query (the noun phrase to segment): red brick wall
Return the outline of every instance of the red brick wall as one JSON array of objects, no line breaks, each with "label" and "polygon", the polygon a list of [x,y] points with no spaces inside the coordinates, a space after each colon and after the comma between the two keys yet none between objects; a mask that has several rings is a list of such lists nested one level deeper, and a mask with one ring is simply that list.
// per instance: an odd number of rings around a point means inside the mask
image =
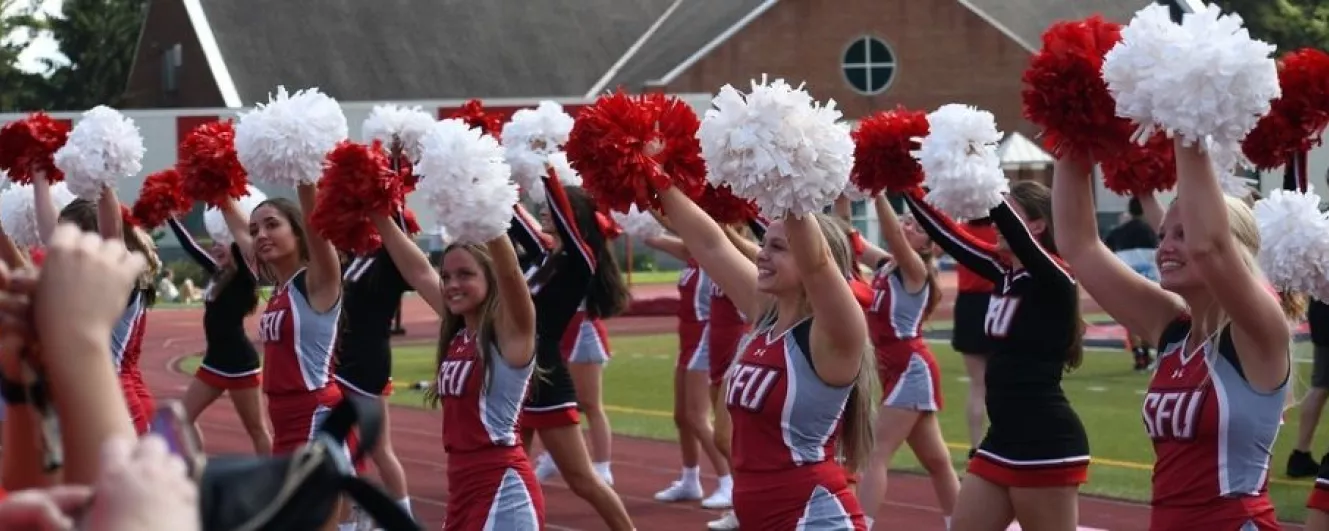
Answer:
[{"label": "red brick wall", "polygon": [[[223,107],[224,103],[207,63],[181,0],[151,0],[144,31],[141,36],[127,87],[125,108],[198,108]],[[182,61],[177,73],[177,90],[169,93],[163,90],[163,54],[178,42],[182,47]]]}]

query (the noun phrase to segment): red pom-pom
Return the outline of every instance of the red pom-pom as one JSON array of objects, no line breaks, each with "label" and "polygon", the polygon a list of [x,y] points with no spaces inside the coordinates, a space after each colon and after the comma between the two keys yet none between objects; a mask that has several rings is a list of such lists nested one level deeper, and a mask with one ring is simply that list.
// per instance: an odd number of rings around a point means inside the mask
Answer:
[{"label": "red pom-pom", "polygon": [[755,203],[734,195],[727,185],[718,187],[707,183],[696,199],[697,205],[717,222],[723,224],[730,224],[745,223],[755,218],[759,211]]},{"label": "red pom-pom", "polygon": [[247,196],[247,175],[236,154],[234,143],[234,127],[230,121],[218,121],[201,125],[191,132],[181,145],[181,157],[176,167],[183,177],[183,191],[190,198],[218,207],[227,200]]},{"label": "red pom-pom", "polygon": [[618,92],[602,96],[591,106],[582,110],[576,120],[565,148],[572,166],[582,175],[584,189],[604,208],[624,213],[634,204],[644,211],[660,207],[653,190],[673,185],[690,197],[695,197],[702,189],[706,173],[696,133],[700,123],[692,108],[679,99],[661,94],[630,95]]},{"label": "red pom-pom", "polygon": [[1084,20],[1055,23],[1042,36],[1043,47],[1032,59],[1022,78],[1024,83],[1022,94],[1024,117],[1043,128],[1044,144],[1058,157],[1075,153],[1105,159],[1125,146],[1134,131],[1134,126],[1129,120],[1115,116],[1115,101],[1101,75],[1105,54],[1121,40],[1121,26],[1096,15]]},{"label": "red pom-pom", "polygon": [[1119,150],[1110,157],[1100,161],[1105,187],[1115,193],[1127,196],[1169,190],[1175,186],[1177,177],[1174,146],[1174,142],[1163,133],[1157,133],[1144,145],[1130,143],[1126,149]]},{"label": "red pom-pom", "polygon": [[343,141],[326,156],[322,178],[318,184],[317,202],[311,217],[311,227],[338,249],[354,254],[366,254],[381,246],[381,239],[369,216],[376,215],[391,215],[401,203],[401,180],[392,169],[379,141],[370,146],[349,141]]},{"label": "red pom-pom", "polygon": [[410,208],[404,206],[402,213],[403,229],[406,234],[411,235],[417,234],[422,230],[415,214]]},{"label": "red pom-pom", "polygon": [[910,152],[919,149],[917,140],[928,135],[929,125],[926,113],[898,107],[894,110],[880,112],[861,121],[852,135],[855,142],[854,163],[849,180],[859,189],[874,195],[883,191],[900,192],[920,185],[924,177],[922,167]]},{"label": "red pom-pom", "polygon": [[1242,143],[1243,154],[1259,169],[1268,170],[1282,166],[1291,156],[1307,151],[1320,144],[1320,136],[1329,123],[1329,53],[1307,47],[1290,53],[1279,61],[1279,78],[1282,94],[1280,98],[1272,102],[1270,112],[1263,117]]},{"label": "red pom-pom", "polygon": [[463,120],[470,128],[480,128],[482,132],[491,136],[496,140],[501,139],[502,121],[500,117],[485,110],[481,101],[476,98],[468,101],[458,110],[447,117]]},{"label": "red pom-pom", "polygon": [[418,175],[414,174],[413,165],[406,157],[400,157],[396,159],[397,167],[397,173],[402,183],[403,194],[408,194],[414,191],[418,180]]},{"label": "red pom-pom", "polygon": [[62,181],[65,175],[53,163],[53,154],[65,144],[71,128],[64,122],[54,120],[47,114],[38,112],[16,121],[10,122],[0,129],[0,168],[7,172],[10,180],[16,183],[27,184],[32,182],[35,172],[44,172],[47,181],[52,183]]},{"label": "red pom-pom", "polygon": [[38,246],[33,246],[28,249],[28,254],[31,260],[32,264],[39,267],[43,265],[46,254],[44,247]]},{"label": "red pom-pom", "polygon": [[151,174],[147,177],[131,210],[133,218],[144,228],[154,228],[164,224],[169,217],[191,210],[194,201],[183,193],[183,178],[176,169],[168,169]]}]

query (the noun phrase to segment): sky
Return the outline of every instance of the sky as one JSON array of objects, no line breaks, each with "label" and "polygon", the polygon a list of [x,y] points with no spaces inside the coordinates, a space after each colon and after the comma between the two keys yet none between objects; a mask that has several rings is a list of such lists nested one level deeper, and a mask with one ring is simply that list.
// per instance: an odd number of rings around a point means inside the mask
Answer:
[{"label": "sky", "polygon": [[[29,46],[20,56],[19,67],[25,71],[32,72],[44,72],[44,66],[39,60],[43,58],[63,59],[59,52],[57,43],[47,35],[38,35],[31,41]],[[41,9],[43,13],[58,15],[64,0],[41,0]],[[9,13],[0,14],[0,15],[8,17]],[[5,36],[9,38],[16,38],[19,36]]]}]

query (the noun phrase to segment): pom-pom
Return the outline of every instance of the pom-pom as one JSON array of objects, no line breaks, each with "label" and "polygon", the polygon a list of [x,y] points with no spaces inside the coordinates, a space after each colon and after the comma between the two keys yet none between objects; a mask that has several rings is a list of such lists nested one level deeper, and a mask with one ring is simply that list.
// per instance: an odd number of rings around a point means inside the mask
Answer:
[{"label": "pom-pom", "polygon": [[485,110],[481,101],[477,99],[470,99],[462,107],[447,117],[459,119],[466,123],[469,127],[481,129],[483,133],[491,136],[497,140],[501,140],[503,125],[503,121],[498,115]]},{"label": "pom-pom", "polygon": [[235,146],[239,161],[252,177],[276,186],[289,187],[313,183],[321,176],[326,155],[348,136],[347,121],[337,101],[315,89],[301,90],[290,96],[284,87],[279,87],[276,95],[265,104],[259,104],[255,110],[242,114],[235,130]]},{"label": "pom-pom", "polygon": [[930,189],[925,199],[942,211],[958,219],[979,219],[987,216],[990,210],[1000,204],[1009,188],[1009,183],[1000,166],[997,145],[1002,137],[990,112],[959,104],[948,104],[929,114],[928,118],[930,133],[920,141],[920,148],[915,155],[924,170],[924,185]]},{"label": "pom-pom", "polygon": [[[208,208],[204,213],[204,224],[205,228],[215,243],[227,245],[235,241],[230,231],[222,212],[216,208]],[[257,206],[267,199],[266,195],[254,186],[250,185],[246,189],[246,194],[236,200],[236,209],[246,218],[250,217]]]},{"label": "pom-pom", "polygon": [[653,215],[647,212],[642,212],[633,204],[627,213],[610,212],[614,220],[631,239],[642,240],[659,236],[665,233],[665,229]]},{"label": "pom-pom", "polygon": [[[36,215],[33,188],[31,184],[13,184],[0,193],[0,225],[11,240],[19,247],[43,246]],[[64,182],[52,184],[50,188],[51,196],[57,211],[65,207],[75,199]]]},{"label": "pom-pom", "polygon": [[181,157],[176,166],[182,177],[184,193],[192,199],[202,201],[212,206],[217,206],[230,199],[241,197],[247,192],[247,175],[236,154],[234,125],[229,121],[216,121],[201,125],[190,132],[181,146]]},{"label": "pom-pom", "polygon": [[1111,155],[1129,142],[1134,127],[1129,120],[1118,117],[1115,112],[1115,102],[1101,74],[1104,56],[1121,38],[1121,26],[1095,15],[1084,20],[1055,23],[1042,36],[1042,48],[1033,58],[1023,77],[1022,101],[1024,117],[1042,127],[1045,143],[1057,157],[1076,153],[1099,157]]},{"label": "pom-pom", "polygon": [[69,126],[64,122],[55,120],[45,113],[38,112],[7,124],[0,128],[0,170],[6,171],[11,181],[22,184],[32,183],[34,172],[44,173],[48,182],[58,182],[64,180],[64,175],[54,164],[54,155],[65,143],[70,132]]},{"label": "pom-pom", "polygon": [[373,224],[371,215],[393,215],[397,210],[401,200],[401,181],[391,168],[380,142],[376,141],[370,146],[344,140],[328,154],[323,175],[318,184],[317,202],[310,219],[312,228],[338,249],[357,255],[364,255],[382,245],[381,238]]},{"label": "pom-pom", "polygon": [[736,196],[727,185],[714,185],[708,183],[696,199],[697,205],[717,222],[726,225],[730,224],[745,223],[758,216],[758,207],[754,202]]},{"label": "pom-pom", "polygon": [[190,210],[193,206],[193,200],[183,193],[183,178],[176,169],[168,169],[151,174],[147,177],[131,210],[133,218],[138,222],[139,226],[149,229],[158,227],[171,217]]},{"label": "pom-pom", "polygon": [[924,178],[922,168],[911,153],[918,148],[918,139],[928,136],[929,128],[927,114],[899,107],[893,110],[880,112],[862,120],[852,135],[855,142],[853,168],[849,179],[855,188],[873,196],[883,191],[900,192],[919,186]]},{"label": "pom-pom", "polygon": [[518,188],[509,180],[510,168],[504,160],[504,152],[495,139],[457,119],[448,119],[436,123],[422,140],[423,153],[417,170],[427,177],[420,182],[420,191],[435,210],[437,219],[454,238],[465,243],[485,243],[506,233],[513,215],[512,210],[518,200]]},{"label": "pom-pom", "polygon": [[1174,187],[1177,179],[1174,142],[1162,133],[1156,133],[1146,144],[1128,144],[1108,157],[1100,160],[1105,188],[1119,195],[1130,196],[1168,190]]},{"label": "pom-pom", "polygon": [[853,163],[854,144],[847,125],[839,122],[841,116],[833,100],[825,105],[818,104],[802,87],[792,87],[781,79],[768,84],[764,78],[761,83],[753,82],[751,90],[746,96],[727,84],[713,100],[714,108],[707,111],[698,132],[709,173],[708,180],[713,185],[728,185],[736,195],[754,201],[762,213],[770,217],[782,217],[787,214],[800,215],[821,211],[845,190]]},{"label": "pom-pom", "polygon": [[574,124],[573,118],[563,111],[562,105],[549,101],[542,101],[536,109],[524,109],[516,111],[502,130],[503,145],[507,162],[512,170],[512,176],[529,197],[540,197],[543,193],[540,183],[546,172],[546,165],[552,154],[559,152],[567,141]]},{"label": "pom-pom", "polygon": [[1320,137],[1329,122],[1329,54],[1318,49],[1306,48],[1289,53],[1278,62],[1278,73],[1282,96],[1272,102],[1270,112],[1262,118],[1243,142],[1242,148],[1246,157],[1259,169],[1268,170],[1281,166],[1293,155],[1307,151],[1320,144]]},{"label": "pom-pom", "polygon": [[78,197],[94,201],[101,197],[103,187],[113,186],[116,180],[138,174],[142,169],[141,161],[145,151],[142,137],[132,119],[109,107],[98,106],[84,113],[69,135],[68,140],[54,155],[54,163],[65,174],[70,190]]},{"label": "pom-pom", "polygon": [[1279,189],[1256,203],[1253,209],[1260,235],[1261,243],[1258,259],[1261,268],[1270,282],[1281,290],[1307,293],[1319,296],[1329,295],[1329,219],[1319,210],[1320,198],[1317,194]]},{"label": "pom-pom", "polygon": [[419,107],[408,108],[390,104],[375,106],[362,125],[362,137],[367,141],[379,141],[395,154],[404,154],[409,161],[417,161],[420,155],[420,140],[436,120]]},{"label": "pom-pom", "polygon": [[[571,165],[565,152],[560,151],[552,154],[548,157],[548,164],[564,187],[580,187],[583,183],[580,175]],[[531,183],[529,188],[523,188],[529,198],[537,204],[542,206],[546,201],[546,195],[542,179],[537,179]]]},{"label": "pom-pom", "polygon": [[1204,11],[1185,16],[1181,25],[1172,23],[1168,6],[1155,3],[1141,9],[1122,31],[1122,40],[1107,54],[1103,67],[1103,77],[1116,100],[1116,115],[1134,120],[1140,127],[1136,132],[1136,140],[1148,139],[1157,128],[1181,137],[1188,145],[1209,137],[1221,146],[1237,146],[1255,125],[1258,119],[1270,110],[1270,102],[1280,95],[1275,62],[1270,57],[1274,46],[1251,38],[1237,15],[1221,15],[1218,7],[1211,5]]}]

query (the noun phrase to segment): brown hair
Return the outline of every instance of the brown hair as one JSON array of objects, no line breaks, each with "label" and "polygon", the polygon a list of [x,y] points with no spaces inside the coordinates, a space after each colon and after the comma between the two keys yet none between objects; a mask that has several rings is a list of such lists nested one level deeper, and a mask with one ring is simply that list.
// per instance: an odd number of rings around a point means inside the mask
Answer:
[{"label": "brown hair", "polygon": [[[1052,213],[1052,196],[1050,188],[1037,181],[1021,181],[1012,184],[1009,195],[1021,208],[1027,217],[1027,221],[1044,221],[1044,229],[1038,238],[1038,243],[1048,252],[1055,255],[1057,251],[1055,243],[1055,230]],[[1066,351],[1064,365],[1068,372],[1080,366],[1083,360],[1083,341],[1086,327],[1082,318],[1078,295],[1071,307],[1073,327],[1071,342]]]},{"label": "brown hair", "polygon": [[[595,203],[581,187],[567,185],[565,192],[572,211],[571,218],[579,234],[590,248],[596,262],[596,268],[593,279],[586,291],[585,297],[586,313],[594,318],[609,318],[620,314],[627,309],[631,301],[631,295],[613,252],[599,225]],[[564,242],[565,248],[560,258],[548,261],[536,274],[535,278],[546,281],[552,278],[574,244],[570,242]],[[547,208],[556,208],[551,204]]]},{"label": "brown hair", "polygon": [[[122,222],[121,238],[127,249],[144,255],[149,267],[139,278],[137,289],[148,289],[152,286],[153,280],[160,271],[162,264],[152,237],[141,229],[127,222]],[[59,211],[59,221],[73,224],[83,231],[95,233],[100,231],[99,224],[99,208],[96,202],[84,199],[75,199]]]},{"label": "brown hair", "polygon": [[[476,336],[479,355],[477,361],[484,375],[485,382],[489,382],[491,349],[488,347],[494,343],[495,337],[494,323],[499,309],[499,302],[497,280],[494,273],[493,260],[487,248],[483,245],[454,243],[445,248],[441,256],[445,256],[454,251],[466,252],[472,256],[480,266],[487,286],[486,296],[479,309],[478,318],[480,325]],[[441,318],[439,338],[436,353],[434,375],[425,391],[425,403],[436,408],[441,400],[437,386],[437,376],[446,357],[452,341],[466,326],[463,316],[452,313],[445,306]]]},{"label": "brown hair", "polygon": [[[276,210],[289,225],[297,241],[297,247],[301,263],[306,263],[309,259],[309,250],[306,229],[304,225],[304,217],[299,206],[291,200],[283,198],[269,198],[257,204],[249,214],[252,218],[253,212],[264,206],[269,206]],[[276,281],[276,275],[269,264],[261,261],[255,255],[260,277],[272,282]]]}]

